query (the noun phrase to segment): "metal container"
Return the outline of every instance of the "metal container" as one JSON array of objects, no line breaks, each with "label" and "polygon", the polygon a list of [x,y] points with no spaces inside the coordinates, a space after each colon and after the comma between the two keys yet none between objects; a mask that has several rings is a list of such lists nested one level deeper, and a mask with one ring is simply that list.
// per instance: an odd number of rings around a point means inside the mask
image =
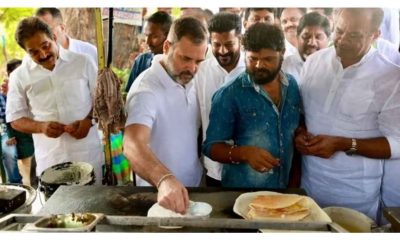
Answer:
[{"label": "metal container", "polygon": [[44,193],[46,200],[57,190],[60,185],[92,185],[95,181],[94,169],[89,163],[83,162],[65,162],[50,167],[43,171],[40,177],[40,190]]},{"label": "metal container", "polygon": [[[4,187],[9,189],[13,189],[22,190],[26,192],[26,199],[24,203],[20,206],[9,213],[31,213],[32,207],[32,205],[36,198],[36,190],[33,188],[29,186],[21,184],[0,184],[0,187]],[[4,216],[6,214],[2,215],[0,213],[0,218]]]},{"label": "metal container", "polygon": [[329,216],[332,220],[332,221],[336,223],[345,229],[350,232],[361,233],[366,233],[371,232],[372,229],[376,227],[375,222],[370,218],[364,214],[358,211],[349,208],[341,207],[328,207],[323,209]]},{"label": "metal container", "polygon": [[28,224],[24,227],[23,231],[48,232],[88,232],[93,230],[96,225],[98,221],[102,219],[104,215],[103,214],[85,213],[73,213],[71,214],[63,214],[53,215],[49,217],[45,217],[38,220],[32,224]]}]

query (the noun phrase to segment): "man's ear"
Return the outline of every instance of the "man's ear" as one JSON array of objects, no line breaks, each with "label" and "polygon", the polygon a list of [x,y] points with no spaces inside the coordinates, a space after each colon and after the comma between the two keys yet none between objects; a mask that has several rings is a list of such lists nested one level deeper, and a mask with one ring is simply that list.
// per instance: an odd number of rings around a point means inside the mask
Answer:
[{"label": "man's ear", "polygon": [[247,29],[247,27],[246,27],[248,23],[248,21],[246,19],[243,23],[244,30],[245,29]]},{"label": "man's ear", "polygon": [[57,41],[57,37],[53,32],[52,36],[53,34],[53,38],[56,43]]},{"label": "man's ear", "polygon": [[62,32],[65,32],[65,24],[60,24],[60,28]]},{"label": "man's ear", "polygon": [[375,31],[374,31],[373,35],[373,39],[374,41],[378,38],[379,38],[381,34],[381,30],[379,29]]},{"label": "man's ear", "polygon": [[167,54],[171,46],[171,43],[166,39],[163,44],[163,53],[166,54]]}]

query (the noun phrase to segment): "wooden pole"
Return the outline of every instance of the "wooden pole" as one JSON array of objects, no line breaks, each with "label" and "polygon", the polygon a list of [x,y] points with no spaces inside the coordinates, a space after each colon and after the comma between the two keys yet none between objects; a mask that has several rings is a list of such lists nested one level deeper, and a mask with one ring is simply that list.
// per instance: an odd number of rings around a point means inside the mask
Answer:
[{"label": "wooden pole", "polygon": [[[114,180],[112,170],[112,157],[111,153],[110,134],[110,129],[107,129],[107,131],[103,131],[103,141],[104,145],[105,163],[105,167],[103,175],[103,179],[102,181],[103,185],[114,185]],[[96,28],[96,39],[98,58],[98,69],[100,73],[105,67],[105,53],[103,37],[103,28],[101,12],[101,8],[95,8]]]}]

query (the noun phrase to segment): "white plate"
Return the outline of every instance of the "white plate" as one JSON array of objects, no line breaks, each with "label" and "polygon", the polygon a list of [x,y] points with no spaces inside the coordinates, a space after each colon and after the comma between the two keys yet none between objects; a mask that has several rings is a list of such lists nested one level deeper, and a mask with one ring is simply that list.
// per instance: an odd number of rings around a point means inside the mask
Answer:
[{"label": "white plate", "polygon": [[[170,210],[163,207],[156,203],[148,210],[148,212],[147,216],[149,217],[170,218],[176,217],[177,218],[208,218],[210,214],[212,211],[212,207],[208,203],[202,202],[196,202],[190,201],[189,203],[189,207],[186,214],[183,215]],[[160,226],[160,227],[169,229],[180,228],[183,226]]]},{"label": "white plate", "polygon": [[[247,214],[249,210],[249,205],[254,198],[259,195],[272,195],[281,194],[281,193],[266,191],[260,191],[256,192],[252,192],[241,194],[236,200],[233,209],[234,212],[239,215],[248,220]],[[309,197],[305,196],[307,206],[310,210],[310,214],[299,222],[312,222],[316,223],[320,222],[324,223],[328,223],[332,222],[329,216],[318,206],[314,200]],[[265,232],[269,232],[272,230],[266,229],[260,229],[260,231]],[[277,219],[277,221],[285,221]],[[269,221],[268,219],[264,221]]]}]

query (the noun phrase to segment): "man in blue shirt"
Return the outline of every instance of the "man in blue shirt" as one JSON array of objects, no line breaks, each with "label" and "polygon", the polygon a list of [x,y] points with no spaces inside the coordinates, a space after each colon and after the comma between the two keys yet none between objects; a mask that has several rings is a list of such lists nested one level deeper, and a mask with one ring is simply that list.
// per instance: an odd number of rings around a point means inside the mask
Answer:
[{"label": "man in blue shirt", "polygon": [[222,174],[222,186],[227,187],[254,188],[287,188],[294,149],[293,142],[294,133],[299,124],[301,103],[299,91],[296,81],[292,76],[281,71],[281,67],[285,50],[285,42],[283,33],[278,27],[261,23],[256,23],[249,28],[245,34],[242,42],[245,52],[246,71],[217,91],[213,97],[210,116],[210,120],[203,148],[203,153],[215,161],[224,163]]},{"label": "man in blue shirt", "polygon": [[132,67],[128,82],[124,91],[128,92],[131,86],[134,81],[142,72],[150,67],[153,59],[154,55],[163,53],[163,44],[166,39],[173,20],[171,16],[164,12],[160,11],[153,14],[148,18],[146,27],[145,28],[146,42],[149,47],[150,51],[140,55],[136,58]]}]

